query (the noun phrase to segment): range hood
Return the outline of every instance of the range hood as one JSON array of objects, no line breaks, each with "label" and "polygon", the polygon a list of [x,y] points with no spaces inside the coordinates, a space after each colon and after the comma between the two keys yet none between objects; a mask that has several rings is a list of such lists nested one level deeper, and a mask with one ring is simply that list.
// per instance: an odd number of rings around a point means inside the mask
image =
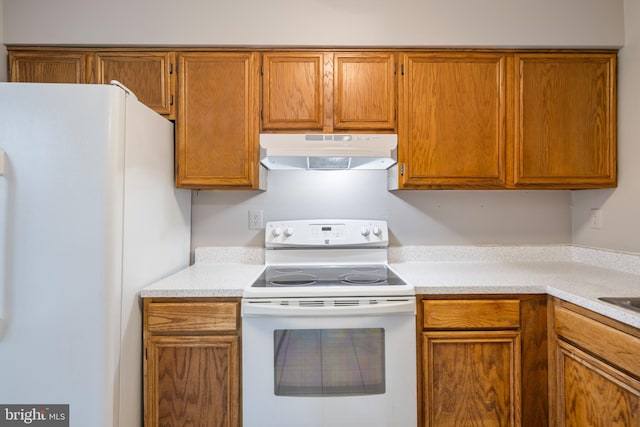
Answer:
[{"label": "range hood", "polygon": [[397,134],[260,134],[260,160],[262,165],[269,170],[340,170],[355,169],[384,170],[388,169],[397,163]]}]

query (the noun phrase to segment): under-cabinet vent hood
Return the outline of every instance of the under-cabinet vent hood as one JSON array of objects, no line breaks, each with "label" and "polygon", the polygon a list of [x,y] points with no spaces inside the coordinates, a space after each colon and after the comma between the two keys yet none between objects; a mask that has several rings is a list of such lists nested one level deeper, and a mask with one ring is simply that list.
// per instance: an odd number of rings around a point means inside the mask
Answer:
[{"label": "under-cabinet vent hood", "polygon": [[260,134],[260,160],[263,166],[270,170],[300,170],[304,169],[317,170],[374,169],[379,170],[388,169],[397,163],[397,134]]}]

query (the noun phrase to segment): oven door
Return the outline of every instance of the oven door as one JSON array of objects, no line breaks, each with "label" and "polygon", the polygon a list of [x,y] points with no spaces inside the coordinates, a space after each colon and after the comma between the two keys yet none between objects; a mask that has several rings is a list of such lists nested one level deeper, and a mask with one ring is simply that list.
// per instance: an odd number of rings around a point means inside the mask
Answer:
[{"label": "oven door", "polygon": [[337,298],[245,299],[242,304],[243,368],[243,426],[248,427],[413,427],[417,426],[416,387],[415,297],[392,298]]}]

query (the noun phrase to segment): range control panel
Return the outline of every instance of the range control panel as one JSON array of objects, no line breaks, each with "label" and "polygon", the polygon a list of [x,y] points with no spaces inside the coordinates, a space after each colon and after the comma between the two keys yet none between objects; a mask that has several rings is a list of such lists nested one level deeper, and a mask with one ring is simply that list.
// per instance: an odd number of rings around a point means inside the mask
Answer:
[{"label": "range control panel", "polygon": [[280,247],[343,247],[347,246],[360,247],[387,247],[389,238],[386,220],[324,220],[301,220],[271,221],[266,224],[265,233],[265,247],[269,248]]}]

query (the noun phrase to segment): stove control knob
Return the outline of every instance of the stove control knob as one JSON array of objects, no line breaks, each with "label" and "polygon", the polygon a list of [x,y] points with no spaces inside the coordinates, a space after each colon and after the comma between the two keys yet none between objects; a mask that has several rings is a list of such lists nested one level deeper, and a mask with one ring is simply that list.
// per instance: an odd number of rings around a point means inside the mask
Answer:
[{"label": "stove control knob", "polygon": [[284,232],[285,237],[289,237],[293,235],[294,231],[292,227],[290,227],[290,226],[286,228]]},{"label": "stove control knob", "polygon": [[272,232],[273,237],[278,237],[282,232],[281,228],[279,227],[277,227],[273,229]]},{"label": "stove control knob", "polygon": [[370,232],[370,228],[367,226],[363,226],[361,229],[361,234],[366,237],[369,236]]},{"label": "stove control knob", "polygon": [[373,229],[373,234],[378,237],[381,237],[382,231],[379,226],[374,226]]}]

